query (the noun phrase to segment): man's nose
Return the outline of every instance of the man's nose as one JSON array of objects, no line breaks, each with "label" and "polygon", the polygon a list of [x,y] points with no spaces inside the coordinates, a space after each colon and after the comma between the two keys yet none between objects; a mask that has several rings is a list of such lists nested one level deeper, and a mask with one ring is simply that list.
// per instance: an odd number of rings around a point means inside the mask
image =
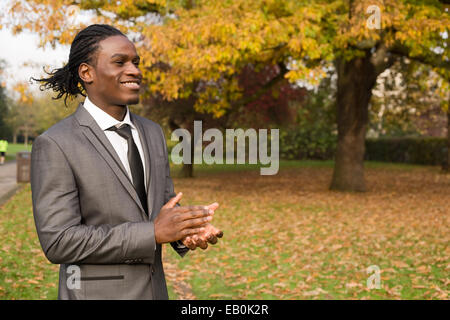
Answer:
[{"label": "man's nose", "polygon": [[130,63],[127,69],[126,70],[127,75],[132,75],[140,78],[141,76],[142,78],[142,73],[139,67],[134,64],[135,63]]}]

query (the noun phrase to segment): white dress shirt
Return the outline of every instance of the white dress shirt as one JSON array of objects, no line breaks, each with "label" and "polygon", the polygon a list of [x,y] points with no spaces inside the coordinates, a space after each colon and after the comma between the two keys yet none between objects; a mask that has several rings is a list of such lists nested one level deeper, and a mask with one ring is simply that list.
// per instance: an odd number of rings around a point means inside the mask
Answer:
[{"label": "white dress shirt", "polygon": [[119,127],[124,124],[128,124],[131,128],[132,135],[139,152],[143,167],[144,173],[144,179],[146,191],[147,191],[146,178],[146,170],[143,149],[137,129],[131,121],[128,106],[126,107],[127,111],[123,121],[119,121],[98,107],[90,101],[88,97],[86,97],[83,106],[88,111],[103,131],[115,150],[128,174],[131,181],[133,182],[130,167],[128,160],[128,144],[126,139],[122,137],[116,132],[107,129],[113,126]]}]

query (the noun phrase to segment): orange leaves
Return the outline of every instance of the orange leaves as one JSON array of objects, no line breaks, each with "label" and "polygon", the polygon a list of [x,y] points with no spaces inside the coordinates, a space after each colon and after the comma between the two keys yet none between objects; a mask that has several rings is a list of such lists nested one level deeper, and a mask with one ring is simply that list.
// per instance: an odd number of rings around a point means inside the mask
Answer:
[{"label": "orange leaves", "polygon": [[409,266],[408,264],[402,261],[394,261],[393,260],[392,265],[398,268],[408,268]]},{"label": "orange leaves", "polygon": [[[277,2],[277,9],[270,9],[271,14],[263,13],[261,3],[244,1],[239,0],[230,2],[212,1],[202,3],[193,9],[186,10],[182,9],[178,10],[179,19],[168,20],[164,26],[150,26],[147,39],[152,52],[150,61],[162,60],[171,65],[170,70],[164,71],[168,74],[164,82],[159,79],[158,84],[151,84],[150,91],[160,89],[167,99],[173,98],[180,95],[179,90],[184,90],[184,85],[198,80],[211,81],[224,80],[223,75],[227,75],[227,79],[234,79],[229,76],[239,72],[239,68],[250,61],[260,61],[264,63],[276,63],[274,56],[278,52],[271,49],[295,37],[292,33],[302,34],[296,23],[301,20],[302,25],[308,25],[309,19],[314,20],[319,18],[320,14],[310,12],[306,10],[297,10],[298,5],[288,1],[281,3]],[[230,97],[237,98],[239,90],[228,84],[227,81],[220,83],[222,92],[219,93],[217,88],[212,87],[200,94],[196,107],[196,111],[213,113],[218,118],[228,109]],[[310,25],[311,32],[306,36],[306,40],[290,45],[305,51],[313,59],[320,57],[320,48],[312,39],[318,32],[319,28]],[[181,83],[177,90],[170,89],[167,81],[171,78],[175,79],[169,86],[176,86],[176,83]],[[277,12],[282,6],[284,14]],[[302,20],[303,15],[307,16],[306,22]],[[301,76],[297,72],[290,75]]]},{"label": "orange leaves", "polygon": [[27,83],[26,83],[20,82],[22,83],[16,83],[13,89],[19,95],[18,102],[25,105],[31,105],[33,101],[33,97],[31,93],[29,91],[29,87]]}]

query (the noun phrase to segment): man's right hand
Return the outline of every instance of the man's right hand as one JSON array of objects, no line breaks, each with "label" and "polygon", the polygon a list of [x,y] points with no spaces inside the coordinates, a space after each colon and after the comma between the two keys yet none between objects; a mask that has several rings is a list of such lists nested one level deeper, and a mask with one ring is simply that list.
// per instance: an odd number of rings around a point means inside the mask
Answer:
[{"label": "man's right hand", "polygon": [[203,232],[204,230],[204,226],[212,220],[212,215],[213,211],[206,206],[179,206],[175,207],[182,197],[182,193],[181,192],[169,200],[162,208],[154,222],[155,234],[155,239],[158,244],[173,242],[184,238],[187,236]]}]

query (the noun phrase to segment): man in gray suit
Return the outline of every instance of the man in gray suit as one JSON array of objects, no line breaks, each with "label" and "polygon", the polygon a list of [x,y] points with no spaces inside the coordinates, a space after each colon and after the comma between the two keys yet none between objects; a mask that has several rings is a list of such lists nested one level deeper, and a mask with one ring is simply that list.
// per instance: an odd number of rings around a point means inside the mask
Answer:
[{"label": "man in gray suit", "polygon": [[75,113],[55,125],[34,140],[32,151],[31,182],[34,218],[40,242],[46,257],[53,263],[60,264],[58,299],[168,299],[166,284],[161,258],[161,245],[168,242],[182,256],[199,246],[204,249],[210,243],[216,243],[222,232],[210,224],[214,211],[219,205],[181,207],[177,204],[182,194],[175,195],[169,169],[168,155],[164,135],[160,126],[152,121],[129,112],[127,105],[138,103],[142,75],[139,69],[139,57],[132,42],[118,30],[108,25],[92,25],[78,33],[72,44],[67,65],[51,73],[49,78],[38,79],[44,88],[59,92],[57,98],[88,94],[85,101],[79,105]]}]

